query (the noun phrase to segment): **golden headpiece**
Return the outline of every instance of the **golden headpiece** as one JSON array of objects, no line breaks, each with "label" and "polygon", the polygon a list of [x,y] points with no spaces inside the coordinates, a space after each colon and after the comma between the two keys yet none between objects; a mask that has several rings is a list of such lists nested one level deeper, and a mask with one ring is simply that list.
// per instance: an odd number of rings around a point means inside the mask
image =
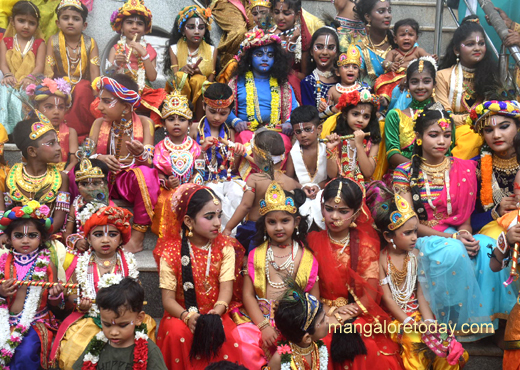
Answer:
[{"label": "golden headpiece", "polygon": [[211,107],[215,109],[221,109],[229,107],[233,102],[234,100],[234,95],[232,94],[229,98],[225,99],[217,99],[215,100],[204,97],[204,103]]},{"label": "golden headpiece", "polygon": [[176,114],[186,118],[186,119],[191,120],[193,117],[193,113],[189,107],[189,101],[186,96],[181,94],[174,90],[172,93],[165,98],[161,112],[161,117],[164,119],[174,114]]},{"label": "golden headpiece", "polygon": [[36,110],[34,111],[39,121],[32,124],[31,128],[30,139],[32,140],[36,140],[45,134],[50,131],[56,131],[47,117],[37,110]]},{"label": "golden headpiece", "polygon": [[75,172],[76,181],[80,181],[91,178],[98,178],[103,179],[106,177],[100,167],[94,166],[93,168],[91,161],[87,158],[83,158],[80,163],[80,167],[79,171]]},{"label": "golden headpiece", "polygon": [[250,7],[251,9],[257,6],[268,7],[266,8],[271,8],[272,4],[271,1],[267,0],[250,0]]},{"label": "golden headpiece", "polygon": [[71,6],[72,7],[76,8],[81,11],[83,11],[83,9],[81,1],[77,0],[61,0],[59,6],[58,6],[56,11],[59,12],[62,8]]},{"label": "golden headpiece", "polygon": [[344,66],[350,64],[354,64],[360,67],[362,62],[361,58],[361,54],[359,50],[356,46],[350,45],[348,48],[346,53],[342,53],[339,57],[338,59],[337,66]]},{"label": "golden headpiece", "polygon": [[269,186],[266,192],[265,199],[260,200],[260,208],[259,212],[261,216],[263,216],[270,212],[275,211],[286,211],[294,215],[297,211],[293,198],[289,197],[286,197],[283,189],[280,184],[273,180]]},{"label": "golden headpiece", "polygon": [[388,227],[392,232],[402,226],[410,219],[416,216],[416,214],[408,202],[397,193],[395,195],[395,203],[397,207],[397,210],[391,213],[390,217],[391,223]]}]

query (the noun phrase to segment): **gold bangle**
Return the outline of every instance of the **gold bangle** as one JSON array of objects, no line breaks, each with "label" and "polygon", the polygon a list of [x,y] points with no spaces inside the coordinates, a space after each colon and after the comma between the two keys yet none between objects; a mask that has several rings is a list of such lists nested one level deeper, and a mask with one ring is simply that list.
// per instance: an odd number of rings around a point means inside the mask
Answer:
[{"label": "gold bangle", "polygon": [[330,308],[326,315],[327,317],[331,317],[333,314],[337,309],[337,307],[335,306],[334,306],[330,307]]},{"label": "gold bangle", "polygon": [[453,232],[452,237],[453,239],[457,239],[458,234],[459,236],[459,231],[458,231],[454,233]]},{"label": "gold bangle", "polygon": [[185,320],[183,320],[186,326],[189,326],[189,321],[191,317],[196,313],[194,312],[188,312],[188,313],[184,319]]},{"label": "gold bangle", "polygon": [[338,324],[339,322],[342,326],[344,322],[339,313],[334,313],[334,315],[335,317],[338,322]]},{"label": "gold bangle", "polygon": [[265,319],[260,323],[256,326],[260,329],[258,330],[263,330],[265,327],[270,326],[269,318],[268,320],[267,318]]},{"label": "gold bangle", "polygon": [[214,309],[217,305],[221,305],[225,307],[225,311],[223,312],[227,312],[229,308],[229,305],[224,301],[217,301],[214,305],[213,307]]},{"label": "gold bangle", "polygon": [[171,65],[170,70],[172,70],[172,72],[174,68],[178,67],[178,64],[174,64],[176,65]]},{"label": "gold bangle", "polygon": [[469,231],[464,229],[462,229],[458,231],[459,235],[461,232],[465,232],[470,234],[471,235],[473,234]]},{"label": "gold bangle", "polygon": [[149,225],[145,225],[139,224],[134,223],[132,226],[132,230],[133,229],[140,232],[145,233],[148,229]]}]

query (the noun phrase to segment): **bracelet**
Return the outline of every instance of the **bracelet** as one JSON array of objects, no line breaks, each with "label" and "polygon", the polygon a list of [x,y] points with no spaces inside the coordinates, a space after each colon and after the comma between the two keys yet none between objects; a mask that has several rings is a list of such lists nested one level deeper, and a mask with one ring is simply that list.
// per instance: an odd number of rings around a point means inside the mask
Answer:
[{"label": "bracelet", "polygon": [[150,57],[151,56],[147,53],[146,55],[141,57],[141,60],[144,61],[149,59]]},{"label": "bracelet", "polygon": [[334,316],[338,322],[338,324],[339,322],[342,326],[344,322],[342,318],[339,313],[335,312],[337,313],[334,313]]},{"label": "bracelet", "polygon": [[270,322],[269,319],[265,318],[262,322],[257,325],[257,326],[261,332],[261,330],[262,330],[268,326],[270,326]]},{"label": "bracelet", "polygon": [[49,295],[48,297],[48,301],[49,300],[55,301],[61,299],[59,300],[63,300],[64,299],[63,292],[62,292],[57,296],[53,296]]},{"label": "bracelet", "polygon": [[229,305],[224,301],[217,301],[214,305],[213,307],[214,309],[217,305],[221,305],[225,307],[225,311],[223,312],[227,312],[229,308]]},{"label": "bracelet", "polygon": [[424,322],[426,323],[430,323],[435,324],[436,322],[436,320],[432,319],[425,319]]},{"label": "bracelet", "polygon": [[414,322],[414,318],[410,316],[408,316],[403,322],[404,325],[406,325],[412,322]]},{"label": "bracelet", "polygon": [[187,327],[189,324],[189,322],[190,318],[197,312],[188,312],[188,313],[183,320],[183,321]]},{"label": "bracelet", "polygon": [[332,159],[336,158],[337,153],[337,149],[336,146],[333,150],[327,149],[326,150],[327,155],[327,159]]},{"label": "bracelet", "polygon": [[10,77],[14,75],[11,73],[6,73],[5,75],[4,73],[4,78]]},{"label": "bracelet", "polygon": [[336,310],[337,308],[336,306],[332,306],[326,314],[327,317],[331,317]]},{"label": "bracelet", "polygon": [[189,311],[185,310],[182,312],[181,313],[179,316],[179,319],[182,320],[182,317],[184,313],[189,313],[187,312]]}]

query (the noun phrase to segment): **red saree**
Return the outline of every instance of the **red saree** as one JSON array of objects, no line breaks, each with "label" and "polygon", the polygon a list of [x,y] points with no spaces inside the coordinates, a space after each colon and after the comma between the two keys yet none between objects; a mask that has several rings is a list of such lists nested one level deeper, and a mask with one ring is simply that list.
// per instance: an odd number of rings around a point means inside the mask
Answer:
[{"label": "red saree", "polygon": [[[386,313],[378,306],[382,293],[378,285],[379,240],[371,226],[371,222],[360,223],[358,219],[358,229],[351,229],[351,244],[341,253],[342,245],[337,245],[331,242],[326,231],[310,233],[308,237],[309,246],[313,251],[319,265],[320,296],[326,300],[335,300],[342,297],[348,299],[350,294],[349,304],[356,301],[362,312],[353,323],[360,334],[367,351],[367,355],[358,355],[351,361],[346,361],[340,364],[329,361],[328,369],[354,369],[358,370],[377,369],[403,369],[400,357],[398,345],[384,334],[374,332],[380,324],[383,331],[385,321],[390,319]],[[333,330],[323,339],[330,351]],[[369,324],[372,333],[368,333]]]}]

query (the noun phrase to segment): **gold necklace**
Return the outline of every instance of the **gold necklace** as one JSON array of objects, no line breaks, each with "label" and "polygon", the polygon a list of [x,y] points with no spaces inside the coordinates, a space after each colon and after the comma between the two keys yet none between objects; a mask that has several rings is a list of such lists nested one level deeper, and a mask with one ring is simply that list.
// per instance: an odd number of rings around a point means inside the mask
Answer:
[{"label": "gold necklace", "polygon": [[508,159],[501,158],[495,154],[493,154],[493,168],[505,173],[505,174],[510,175],[516,173],[520,167],[517,161],[517,159],[515,155],[512,157]]},{"label": "gold necklace", "polygon": [[407,254],[404,259],[403,264],[403,270],[398,270],[392,262],[391,259],[390,255],[388,255],[388,261],[390,269],[390,275],[393,282],[394,286],[399,287],[401,287],[402,284],[405,280],[407,276],[408,270],[408,263],[411,257]]},{"label": "gold necklace", "polygon": [[349,233],[346,237],[340,240],[334,239],[330,234],[330,232],[328,232],[328,236],[331,242],[335,243],[333,244],[344,245],[350,241],[350,231]]},{"label": "gold necklace", "polygon": [[377,48],[382,46],[386,43],[388,42],[388,36],[387,34],[380,44],[374,44],[369,34],[368,36],[369,40],[373,48]]},{"label": "gold necklace", "polygon": [[301,347],[291,342],[289,342],[293,355],[306,356],[310,355],[312,353],[317,349],[317,345],[314,343],[307,347]]},{"label": "gold necklace", "polygon": [[20,173],[15,174],[16,179],[16,183],[21,189],[30,194],[36,193],[40,190],[47,187],[52,181],[52,176],[53,174],[49,172],[47,167],[46,172],[42,175],[34,177],[28,174],[25,170],[25,166],[22,166]]},{"label": "gold necklace", "polygon": [[447,156],[441,163],[437,165],[431,165],[423,161],[420,166],[420,168],[427,176],[431,178],[432,182],[432,185],[436,186],[440,186],[444,184],[445,173],[449,168],[451,162]]},{"label": "gold necklace", "polygon": [[111,267],[116,263],[117,259],[117,254],[116,254],[112,257],[108,259],[104,259],[100,258],[95,254],[94,255],[94,260],[96,264],[100,267],[110,268]]}]

